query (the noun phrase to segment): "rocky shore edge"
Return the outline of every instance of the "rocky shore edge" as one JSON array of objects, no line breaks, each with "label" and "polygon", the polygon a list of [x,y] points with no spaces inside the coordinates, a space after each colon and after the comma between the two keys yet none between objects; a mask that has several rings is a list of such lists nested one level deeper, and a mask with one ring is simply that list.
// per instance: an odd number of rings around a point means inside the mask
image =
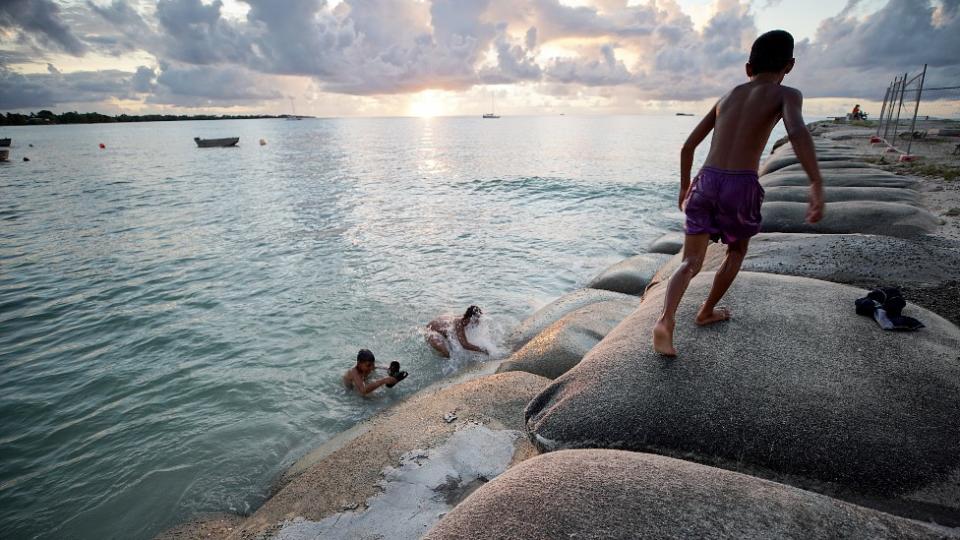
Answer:
[{"label": "rocky shore edge", "polygon": [[[929,212],[926,198],[934,190],[942,203],[943,187],[938,181],[897,175],[873,163],[882,149],[869,148],[867,131],[811,123],[825,180],[826,218],[816,225],[803,223],[806,178],[789,144],[779,141],[762,166],[764,232],[753,241],[741,275],[727,296],[735,319],[706,329],[679,322],[676,337],[682,356],[670,361],[651,352],[648,333],[661,305],[665,280],[679,262],[682,233],[666,235],[644,253],[624,260],[530,316],[508,337],[514,354],[432,386],[325,443],[292,466],[277,483],[275,494],[252,515],[200,518],[159,534],[158,539],[455,538],[691,538],[771,537],[800,538],[960,538],[960,294],[955,276],[960,265],[960,241],[940,233],[945,217]],[[915,333],[884,332],[870,319],[855,315],[853,301],[875,286],[900,286],[910,302],[904,312],[927,325]],[[690,320],[723,257],[723,246],[714,244],[682,304],[677,321]]]}]

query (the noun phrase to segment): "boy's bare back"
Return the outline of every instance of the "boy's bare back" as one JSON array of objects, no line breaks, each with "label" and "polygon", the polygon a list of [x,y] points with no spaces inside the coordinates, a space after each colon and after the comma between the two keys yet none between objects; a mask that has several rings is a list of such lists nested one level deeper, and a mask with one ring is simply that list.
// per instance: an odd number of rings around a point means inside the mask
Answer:
[{"label": "boy's bare back", "polygon": [[[716,117],[710,150],[704,165],[727,170],[756,170],[771,132],[783,115],[785,96],[800,96],[797,90],[772,82],[758,80],[745,83],[734,88],[717,102],[714,109]],[[793,101],[788,97],[785,101]]]}]

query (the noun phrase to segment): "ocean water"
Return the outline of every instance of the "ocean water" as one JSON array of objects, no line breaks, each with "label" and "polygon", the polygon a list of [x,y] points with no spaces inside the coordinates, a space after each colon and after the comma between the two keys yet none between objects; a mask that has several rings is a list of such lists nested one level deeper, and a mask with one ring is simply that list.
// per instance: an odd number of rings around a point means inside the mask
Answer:
[{"label": "ocean water", "polygon": [[[581,286],[605,267],[644,249],[659,234],[682,227],[676,204],[679,147],[698,118],[666,116],[556,117],[261,120],[0,128],[0,136],[13,136],[12,162],[0,164],[0,525],[3,538],[149,538],[164,528],[205,511],[250,512],[265,500],[272,480],[299,456],[360,420],[481,358],[462,354],[450,362],[436,357],[425,344],[420,329],[432,317],[478,304],[486,311],[480,340],[495,349],[508,328],[550,300]],[[345,393],[338,381],[362,346],[374,350],[381,365],[397,359],[412,376],[390,391],[368,400]],[[241,136],[239,148],[197,149],[192,137]]]}]

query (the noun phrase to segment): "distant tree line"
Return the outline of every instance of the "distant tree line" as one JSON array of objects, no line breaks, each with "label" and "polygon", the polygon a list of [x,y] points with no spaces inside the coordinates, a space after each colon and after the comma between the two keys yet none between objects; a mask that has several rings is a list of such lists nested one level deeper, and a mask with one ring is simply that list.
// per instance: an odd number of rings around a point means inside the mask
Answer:
[{"label": "distant tree line", "polygon": [[28,114],[8,113],[0,116],[0,125],[32,125],[109,123],[202,120],[254,119],[273,118],[282,118],[288,115],[275,116],[269,115],[162,115],[158,114],[140,115],[131,115],[123,114],[116,116],[110,116],[94,112],[87,113],[67,112],[60,114],[56,114],[48,110],[42,110],[38,112]]}]

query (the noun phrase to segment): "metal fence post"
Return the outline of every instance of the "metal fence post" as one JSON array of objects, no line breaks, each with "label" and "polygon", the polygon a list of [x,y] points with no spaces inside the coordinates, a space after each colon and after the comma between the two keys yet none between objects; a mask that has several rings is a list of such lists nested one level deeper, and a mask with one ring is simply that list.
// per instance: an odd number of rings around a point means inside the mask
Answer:
[{"label": "metal fence post", "polygon": [[922,73],[920,79],[915,105],[915,109],[913,114],[913,118],[911,124],[911,135],[908,144],[907,151],[907,155],[909,155],[912,147],[912,142],[914,138],[915,128],[917,115],[920,102],[927,68],[927,64],[924,64]]},{"label": "metal fence post", "polygon": [[893,117],[893,106],[896,94],[899,90],[899,86],[901,83],[899,76],[896,76],[892,84],[892,86],[889,104],[887,108],[887,117],[884,123],[884,131],[883,140],[888,140],[890,124]]},{"label": "metal fence post", "polygon": [[895,122],[893,136],[892,138],[894,143],[890,145],[895,147],[895,145],[899,127],[899,123],[900,113],[902,108],[904,95],[907,82],[908,73],[905,73],[903,77],[903,81],[900,88],[900,93]]},{"label": "metal fence post", "polygon": [[892,83],[888,84],[888,88],[886,90],[885,95],[880,113],[878,116],[878,125],[876,134],[879,138],[880,131],[883,125],[883,119],[886,109],[888,99],[891,91]]}]

